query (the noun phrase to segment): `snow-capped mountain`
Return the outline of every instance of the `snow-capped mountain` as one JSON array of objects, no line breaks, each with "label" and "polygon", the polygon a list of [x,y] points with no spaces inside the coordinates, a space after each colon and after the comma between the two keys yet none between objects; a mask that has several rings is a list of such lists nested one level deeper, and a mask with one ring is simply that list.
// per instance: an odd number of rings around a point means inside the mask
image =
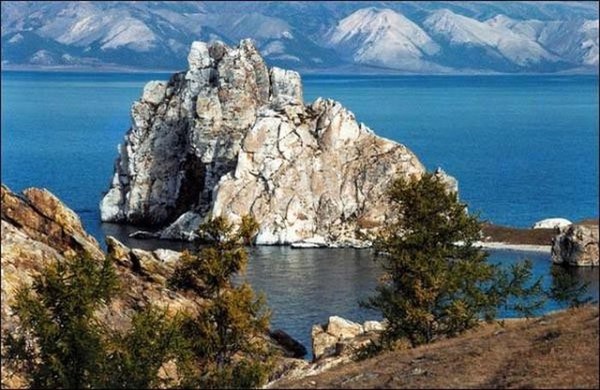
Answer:
[{"label": "snow-capped mountain", "polygon": [[[499,22],[498,17],[483,22],[457,14],[449,10],[444,9],[433,12],[424,22],[425,29],[440,41],[446,44],[445,51],[451,55],[464,50],[466,55],[472,56],[476,55],[485,58],[485,61],[490,63],[489,67],[501,67],[496,70],[508,70],[519,67],[524,68],[532,67],[538,64],[546,62],[557,62],[562,61],[559,57],[550,53],[533,39],[526,35],[512,30],[504,23]],[[503,69],[506,64],[510,69]],[[475,52],[469,49],[480,50]]]},{"label": "snow-capped mountain", "polygon": [[356,63],[416,71],[431,70],[443,70],[443,68],[423,58],[437,53],[440,49],[437,43],[432,40],[419,26],[401,14],[389,9],[364,8],[357,11],[342,20],[330,31],[326,42],[328,46],[335,48],[341,53]]},{"label": "snow-capped mountain", "polygon": [[598,2],[445,2],[384,2],[50,2],[19,2],[3,1],[1,7],[2,68],[49,67],[121,67],[171,70],[185,67],[187,51],[193,40],[222,41],[231,45],[246,37],[252,37],[269,64],[309,71],[444,73],[484,72],[598,72]]}]

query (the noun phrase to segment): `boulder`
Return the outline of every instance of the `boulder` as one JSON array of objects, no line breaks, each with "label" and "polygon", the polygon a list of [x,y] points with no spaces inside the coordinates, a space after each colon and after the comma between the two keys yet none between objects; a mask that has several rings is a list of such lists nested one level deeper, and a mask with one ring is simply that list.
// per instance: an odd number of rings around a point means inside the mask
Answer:
[{"label": "boulder", "polygon": [[313,325],[311,332],[312,345],[313,355],[313,361],[316,361],[324,357],[331,356],[335,355],[336,348],[335,348],[337,341],[338,343],[339,338],[330,334],[326,332],[324,327],[321,325]]},{"label": "boulder", "polygon": [[552,248],[551,253],[553,262],[557,264],[564,264],[574,266],[599,266],[599,243],[598,239],[599,235],[598,229],[598,225],[592,226],[586,226],[573,224],[560,229],[558,234],[552,239]]},{"label": "boulder", "polygon": [[16,227],[30,238],[52,247],[62,255],[84,255],[99,259],[104,256],[96,240],[84,231],[82,224],[78,216],[66,206],[55,196],[45,189],[31,188],[24,190],[22,195],[14,194],[6,185],[1,186],[1,218]]},{"label": "boulder", "polygon": [[337,316],[331,316],[326,324],[322,324],[313,325],[311,333],[313,353],[313,361],[319,361],[326,358],[332,357],[349,356],[355,353],[359,349],[367,345],[376,339],[384,328],[382,323],[375,321],[367,321],[362,325]]},{"label": "boulder", "polygon": [[107,255],[113,259],[124,264],[130,265],[130,248],[129,248],[123,244],[113,236],[106,236],[105,240],[107,247]]},{"label": "boulder", "polygon": [[354,337],[365,332],[361,324],[359,324],[345,319],[337,316],[330,316],[327,324],[326,331],[328,333],[335,336],[339,339],[344,339]]},{"label": "boulder", "polygon": [[550,229],[563,228],[568,226],[572,224],[572,222],[566,219],[562,218],[547,218],[549,219],[544,219],[537,222],[530,228],[535,229]]},{"label": "boulder", "polygon": [[[193,240],[197,238],[196,229],[206,219],[221,215],[238,224],[244,214],[252,214],[261,226],[255,242],[264,245],[299,243],[298,247],[319,246],[337,246],[366,247],[372,244],[366,237],[392,218],[384,192],[395,177],[420,177],[426,169],[413,153],[401,144],[379,137],[338,102],[321,98],[304,105],[301,78],[297,72],[274,67],[269,70],[251,40],[242,40],[236,48],[220,43],[193,42],[188,58],[189,70],[173,75],[168,82],[149,82],[140,99],[131,106],[132,124],[121,145],[110,187],[100,204],[102,220],[142,225],[162,239]],[[439,175],[451,190],[456,191],[456,180],[439,170]]]},{"label": "boulder", "polygon": [[384,325],[382,322],[376,321],[367,321],[363,323],[363,328],[365,332],[378,331],[383,331],[384,329]]}]

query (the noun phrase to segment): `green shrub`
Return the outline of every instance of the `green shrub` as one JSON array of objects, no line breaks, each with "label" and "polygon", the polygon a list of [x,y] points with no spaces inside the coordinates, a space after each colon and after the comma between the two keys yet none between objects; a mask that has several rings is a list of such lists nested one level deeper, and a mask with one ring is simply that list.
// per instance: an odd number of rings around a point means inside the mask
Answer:
[{"label": "green shrub", "polygon": [[11,367],[24,375],[30,388],[151,388],[165,382],[173,384],[172,378],[160,379],[158,373],[163,364],[173,360],[181,367],[189,363],[189,348],[180,333],[182,317],[176,314],[172,319],[165,311],[150,306],[133,316],[130,329],[125,332],[116,331],[96,317],[98,311],[118,295],[118,282],[110,257],[101,262],[84,256],[56,262],[43,269],[34,279],[32,286],[21,287],[16,294],[12,308],[21,321],[16,331],[5,336],[3,357]]},{"label": "green shrub", "polygon": [[[184,316],[177,314],[173,317],[165,310],[150,306],[140,312],[136,313],[132,319],[131,328],[126,332],[117,332],[111,337],[105,375],[105,388],[122,388],[141,389],[161,387],[171,387],[180,380],[177,373],[184,373],[191,362],[189,341],[182,336],[181,329]],[[180,369],[170,376],[160,377],[159,370],[170,361]]]},{"label": "green shrub", "polygon": [[265,381],[269,373],[272,354],[264,339],[264,335],[268,332],[270,313],[266,306],[264,297],[255,295],[250,286],[246,283],[235,286],[232,281],[232,276],[245,273],[248,255],[242,244],[242,238],[248,233],[241,229],[235,231],[232,225],[225,218],[219,217],[199,227],[199,234],[210,239],[209,244],[201,248],[194,254],[187,254],[185,260],[176,269],[170,281],[171,285],[183,290],[196,291],[203,299],[202,308],[197,316],[187,319],[182,328],[185,336],[191,343],[191,348],[198,362],[196,372],[187,378],[186,385],[191,387],[216,388],[257,387]]},{"label": "green shrub", "polygon": [[113,298],[117,291],[117,280],[110,259],[100,262],[88,257],[82,257],[62,262],[57,261],[44,269],[40,274],[34,277],[33,285],[21,287],[16,294],[13,310],[20,319],[20,326],[14,334],[8,334],[4,340],[5,348],[5,358],[10,365],[24,374],[30,386],[34,388],[78,388],[101,387],[103,379],[99,373],[103,372],[106,354],[105,326],[94,317],[94,312]]},{"label": "green shrub", "polygon": [[396,221],[386,226],[375,240],[375,247],[386,274],[375,295],[362,303],[365,307],[377,310],[388,320],[388,325],[382,335],[382,344],[390,346],[395,341],[403,338],[408,339],[413,346],[429,342],[440,337],[454,336],[477,325],[481,318],[494,319],[499,306],[507,306],[510,298],[519,298],[513,308],[528,314],[542,303],[540,281],[531,282],[530,263],[523,263],[507,271],[487,262],[487,254],[473,245],[480,238],[481,224],[477,217],[467,214],[465,205],[458,201],[456,193],[447,191],[444,185],[435,175],[427,173],[419,180],[396,179],[388,193]]}]

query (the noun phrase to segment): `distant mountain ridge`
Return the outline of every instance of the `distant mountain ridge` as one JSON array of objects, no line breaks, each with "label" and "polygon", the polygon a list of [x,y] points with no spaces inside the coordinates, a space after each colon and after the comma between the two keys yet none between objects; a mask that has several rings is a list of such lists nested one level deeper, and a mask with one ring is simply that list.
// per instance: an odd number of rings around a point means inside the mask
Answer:
[{"label": "distant mountain ridge", "polygon": [[3,1],[1,7],[2,68],[90,68],[180,69],[186,67],[186,57],[192,40],[221,41],[233,45],[246,36],[252,38],[269,64],[311,72],[340,71],[420,73],[537,73],[570,72],[598,73],[599,44],[598,33],[598,2],[384,2],[61,2],[19,2]]}]

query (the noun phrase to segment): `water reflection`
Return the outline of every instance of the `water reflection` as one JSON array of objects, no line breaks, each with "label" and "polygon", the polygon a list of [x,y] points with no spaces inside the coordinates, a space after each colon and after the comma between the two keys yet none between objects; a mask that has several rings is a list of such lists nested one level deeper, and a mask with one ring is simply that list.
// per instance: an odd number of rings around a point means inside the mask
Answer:
[{"label": "water reflection", "polygon": [[370,250],[337,249],[310,249],[296,250],[284,247],[259,247],[252,250],[248,270],[246,277],[255,290],[264,292],[273,311],[272,324],[273,328],[281,328],[300,341],[306,346],[310,348],[310,331],[313,324],[325,322],[329,316],[338,315],[358,322],[379,317],[375,313],[359,308],[358,301],[371,295],[381,272],[380,268],[373,262]]}]

